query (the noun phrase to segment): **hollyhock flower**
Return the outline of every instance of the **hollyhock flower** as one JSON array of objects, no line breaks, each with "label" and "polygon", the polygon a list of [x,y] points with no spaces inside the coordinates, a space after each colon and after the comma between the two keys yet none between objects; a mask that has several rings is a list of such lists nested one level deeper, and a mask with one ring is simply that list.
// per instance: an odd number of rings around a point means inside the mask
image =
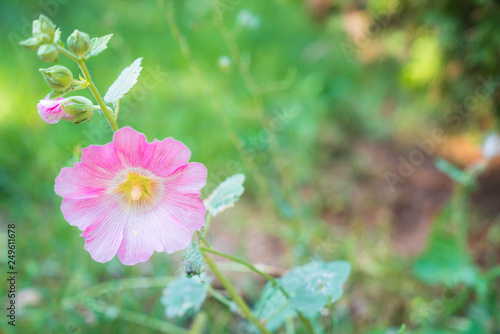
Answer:
[{"label": "hollyhock flower", "polygon": [[48,95],[37,104],[38,112],[41,118],[46,122],[50,124],[54,124],[58,122],[61,118],[68,119],[72,119],[73,117],[64,111],[61,106],[61,102],[65,99],[61,97],[55,100],[50,100]]},{"label": "hollyhock flower", "polygon": [[94,260],[101,262],[108,262],[117,254],[121,262],[126,265],[131,265],[148,260],[154,251],[171,253],[186,248],[191,240],[191,232],[200,228],[204,224],[205,208],[200,196],[200,191],[206,183],[207,170],[203,164],[193,162],[189,163],[190,151],[184,144],[171,138],[160,141],[147,142],[145,136],[129,127],[125,127],[115,133],[112,142],[102,146],[92,145],[82,150],[81,163],[77,163],[71,168],[63,168],[55,182],[55,192],[63,198],[61,209],[66,220],[83,231],[82,235],[85,239],[85,248]]}]

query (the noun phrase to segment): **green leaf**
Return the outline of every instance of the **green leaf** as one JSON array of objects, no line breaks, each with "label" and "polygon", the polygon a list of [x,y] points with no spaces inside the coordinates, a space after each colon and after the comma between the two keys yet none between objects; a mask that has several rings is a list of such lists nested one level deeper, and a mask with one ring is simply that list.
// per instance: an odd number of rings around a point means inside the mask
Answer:
[{"label": "green leaf", "polygon": [[113,34],[109,34],[101,37],[95,37],[91,39],[90,44],[90,49],[88,53],[87,52],[87,56],[95,56],[97,55],[106,49],[107,49],[107,45]]},{"label": "green leaf", "polygon": [[246,177],[242,174],[236,174],[228,178],[218,186],[204,202],[207,210],[215,217],[219,213],[225,210],[226,208],[233,207],[235,202],[237,201],[244,191],[243,183]]},{"label": "green leaf", "polygon": [[184,267],[186,275],[189,277],[196,275],[200,275],[204,267],[204,263],[202,254],[198,244],[192,241],[186,251],[184,255],[185,261]]},{"label": "green leaf", "polygon": [[270,281],[264,288],[262,295],[255,308],[254,313],[258,319],[262,319],[266,321],[266,327],[271,331],[277,330],[285,321],[289,317],[297,317],[297,310],[310,317],[314,315],[326,306],[340,298],[343,292],[343,286],[347,279],[350,273],[350,263],[343,261],[327,262],[315,261],[300,267],[295,268],[278,280],[277,280],[290,297],[289,301],[285,295],[281,292],[277,286],[273,286]]},{"label": "green leaf", "polygon": [[137,79],[142,69],[141,65],[142,57],[136,59],[130,66],[125,68],[115,81],[108,89],[108,90],[104,96],[104,102],[108,103],[112,103],[117,101],[123,97],[123,95],[127,94],[130,89],[137,83]]},{"label": "green leaf", "polygon": [[473,285],[476,281],[477,273],[466,251],[461,248],[455,236],[441,232],[433,232],[430,238],[427,250],[420,256],[416,260],[413,266],[413,270],[416,276],[422,281],[431,285],[438,284],[444,284],[454,286],[460,283],[464,283],[468,285]]},{"label": "green leaf", "polygon": [[469,188],[473,188],[477,187],[476,182],[473,177],[464,171],[459,169],[447,161],[443,159],[437,159],[435,163],[436,167],[441,171],[449,176],[452,180],[465,187]]},{"label": "green leaf", "polygon": [[164,290],[161,302],[165,307],[165,315],[170,318],[177,317],[181,317],[189,313],[198,312],[206,298],[207,294],[207,286],[211,284],[211,279],[207,278],[205,274],[201,274],[203,275],[190,277],[182,276],[178,277],[167,285],[166,289]]}]

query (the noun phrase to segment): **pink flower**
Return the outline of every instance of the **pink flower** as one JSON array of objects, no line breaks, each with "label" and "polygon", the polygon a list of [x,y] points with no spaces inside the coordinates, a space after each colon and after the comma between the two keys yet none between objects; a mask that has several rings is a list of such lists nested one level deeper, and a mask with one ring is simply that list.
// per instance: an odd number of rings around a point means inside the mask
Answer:
[{"label": "pink flower", "polygon": [[37,104],[38,112],[41,118],[46,122],[50,124],[54,124],[58,122],[61,118],[68,119],[72,119],[73,117],[64,111],[61,105],[63,98],[61,97],[55,100],[50,100],[48,95]]},{"label": "pink flower", "polygon": [[128,126],[115,132],[112,142],[102,146],[92,145],[82,150],[81,163],[76,163],[73,168],[63,168],[55,181],[55,192],[63,198],[61,209],[66,220],[83,231],[82,235],[85,239],[85,248],[94,260],[101,262],[108,262],[117,254],[121,262],[126,265],[131,265],[148,260],[154,251],[171,253],[186,248],[191,240],[191,232],[200,228],[204,224],[205,207],[200,197],[200,191],[206,183],[207,171],[203,164],[193,162],[189,163],[190,151],[184,144],[171,138],[160,141],[147,142],[145,136]]}]

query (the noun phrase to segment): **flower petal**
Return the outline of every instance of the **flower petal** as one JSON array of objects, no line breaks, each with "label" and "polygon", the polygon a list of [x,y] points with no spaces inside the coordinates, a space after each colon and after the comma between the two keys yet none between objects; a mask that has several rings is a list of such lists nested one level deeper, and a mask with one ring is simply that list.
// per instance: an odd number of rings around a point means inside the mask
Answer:
[{"label": "flower petal", "polygon": [[111,181],[118,171],[123,168],[120,162],[114,153],[113,144],[111,143],[102,146],[92,145],[82,150],[82,163],[76,163],[73,168],[63,168],[55,181],[55,185],[54,189],[56,194],[64,198],[82,199],[95,198],[103,195],[107,190]]},{"label": "flower petal", "polygon": [[170,214],[166,211],[164,206],[158,206],[154,210],[136,213],[134,218],[130,219],[125,229],[122,243],[118,250],[118,257],[123,264],[128,265],[134,265],[138,263],[147,261],[155,251],[171,253],[186,248],[189,244],[192,237],[190,231],[183,225],[171,218]]},{"label": "flower petal", "polygon": [[151,171],[156,175],[163,177],[169,176],[179,168],[187,164],[191,155],[189,148],[179,141],[172,138],[166,138],[166,140],[154,142],[155,148],[151,157],[144,166],[147,169]]},{"label": "flower petal", "polygon": [[119,209],[118,210],[118,205],[115,207],[109,207],[105,215],[99,216],[95,222],[88,226],[82,235],[85,239],[85,248],[94,260],[102,263],[110,261],[117,253],[117,251],[121,244],[123,239],[124,231],[130,218]]},{"label": "flower petal", "polygon": [[184,193],[195,194],[199,197],[201,189],[205,186],[206,182],[207,174],[207,170],[205,166],[200,163],[192,162],[177,169],[174,173],[169,179],[166,183],[167,190],[170,188],[174,191],[178,193]]},{"label": "flower petal", "polygon": [[115,132],[113,139],[114,148],[117,156],[124,166],[129,167],[143,167],[145,160],[149,160],[154,149],[154,145],[147,143],[145,135],[136,131],[130,127],[124,127]]}]

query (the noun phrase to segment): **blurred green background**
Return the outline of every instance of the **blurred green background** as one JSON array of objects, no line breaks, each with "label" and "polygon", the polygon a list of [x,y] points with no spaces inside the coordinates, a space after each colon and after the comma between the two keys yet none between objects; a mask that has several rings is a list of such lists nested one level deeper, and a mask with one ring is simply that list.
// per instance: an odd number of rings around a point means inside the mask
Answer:
[{"label": "blurred green background", "polygon": [[[149,140],[172,137],[185,143],[193,151],[191,160],[205,163],[209,172],[204,197],[228,176],[241,172],[247,176],[245,196],[236,206],[214,219],[212,236],[215,247],[269,266],[278,273],[312,259],[349,260],[354,268],[343,297],[320,319],[329,333],[395,333],[404,322],[409,333],[500,333],[499,269],[500,259],[500,190],[498,168],[490,166],[473,192],[456,185],[433,165],[434,156],[438,155],[463,168],[481,159],[481,140],[497,128],[500,42],[499,2],[484,0],[465,1],[331,0],[273,0],[97,1],[53,0],[27,1],[0,0],[0,197],[1,249],[5,249],[7,224],[16,223],[18,282],[18,333],[157,333],[153,319],[189,326],[191,318],[166,320],[159,296],[168,276],[180,272],[182,255],[154,254],[149,262],[131,267],[123,266],[117,259],[105,264],[92,262],[77,228],[65,222],[59,208],[61,202],[52,189],[60,168],[76,163],[82,147],[110,142],[112,133],[101,114],[79,125],[63,121],[53,126],[42,122],[35,106],[49,91],[37,68],[52,66],[16,44],[31,34],[31,22],[43,12],[62,29],[63,42],[75,28],[94,36],[114,34],[107,50],[86,64],[101,94],[136,57],[144,57],[140,81],[121,102],[119,126],[128,125],[146,134]],[[205,333],[239,333],[237,318],[211,298],[203,308],[210,316]],[[397,169],[438,130],[446,132],[446,140],[436,141],[407,177]],[[250,304],[257,299],[263,284],[256,276],[234,272],[234,276]],[[78,74],[77,66],[61,55],[59,62]],[[117,308],[149,316],[148,320],[138,320]],[[140,277],[161,277],[142,289]],[[109,307],[97,307],[88,300],[103,300]],[[3,319],[0,330],[12,331]],[[0,256],[3,269],[8,258]],[[6,283],[0,289],[5,297]]]}]

